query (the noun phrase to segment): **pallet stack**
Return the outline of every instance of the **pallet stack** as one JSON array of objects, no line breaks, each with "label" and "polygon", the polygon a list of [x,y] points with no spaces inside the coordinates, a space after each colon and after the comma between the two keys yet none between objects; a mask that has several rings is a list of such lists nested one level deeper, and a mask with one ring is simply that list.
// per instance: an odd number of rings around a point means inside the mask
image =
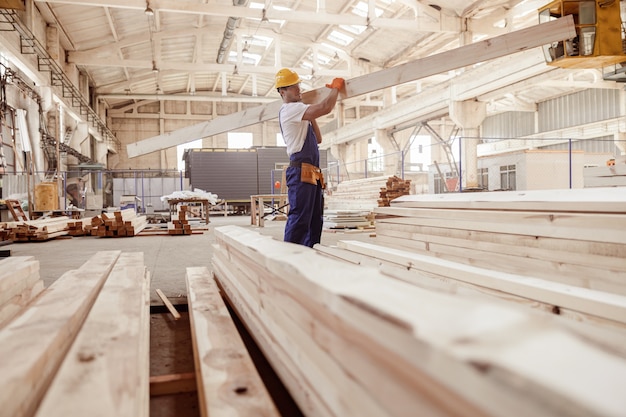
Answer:
[{"label": "pallet stack", "polygon": [[22,313],[0,328],[0,407],[3,415],[15,417],[51,417],[90,416],[147,417],[149,413],[149,277],[144,264],[142,253],[122,253],[118,251],[106,251],[97,253],[78,269],[66,272],[25,307]]},{"label": "pallet stack", "polygon": [[87,229],[92,236],[107,237],[131,237],[136,235],[142,231],[147,225],[147,217],[144,215],[138,215],[133,208],[113,212],[113,215],[104,213],[91,219],[91,226]]},{"label": "pallet stack", "polygon": [[43,290],[44,286],[39,274],[39,262],[35,260],[32,256],[14,256],[0,260],[0,329],[12,319],[31,301]]},{"label": "pallet stack", "polygon": [[168,235],[192,235],[192,230],[188,220],[189,206],[184,205],[180,205],[177,214],[171,216],[171,220],[168,222]]}]

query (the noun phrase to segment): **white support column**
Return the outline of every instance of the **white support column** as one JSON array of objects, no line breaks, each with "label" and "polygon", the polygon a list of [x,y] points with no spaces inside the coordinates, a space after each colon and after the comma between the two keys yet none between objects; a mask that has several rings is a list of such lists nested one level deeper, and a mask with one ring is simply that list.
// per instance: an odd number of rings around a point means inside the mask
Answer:
[{"label": "white support column", "polygon": [[462,167],[462,184],[464,189],[478,188],[477,159],[477,146],[480,133],[479,128],[486,116],[486,103],[475,101],[466,101],[462,102],[451,102],[449,108],[450,117],[456,124],[462,128],[462,146],[463,154],[461,155]]},{"label": "white support column", "polygon": [[[617,148],[621,150],[621,155],[626,155],[626,131],[621,130],[615,134],[615,143]],[[620,115],[622,119],[626,120],[626,90],[622,89],[620,92]],[[619,130],[623,124],[620,124],[618,128]]]}]

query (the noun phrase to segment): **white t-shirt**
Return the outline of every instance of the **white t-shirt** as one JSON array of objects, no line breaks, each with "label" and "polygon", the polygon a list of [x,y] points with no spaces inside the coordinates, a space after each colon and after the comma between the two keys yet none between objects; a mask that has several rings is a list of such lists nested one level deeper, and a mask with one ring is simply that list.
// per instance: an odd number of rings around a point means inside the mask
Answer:
[{"label": "white t-shirt", "polygon": [[279,118],[282,130],[283,137],[287,146],[287,154],[291,155],[301,150],[305,142],[310,122],[310,121],[301,119],[309,105],[301,102],[295,102],[293,103],[283,103],[279,111]]}]

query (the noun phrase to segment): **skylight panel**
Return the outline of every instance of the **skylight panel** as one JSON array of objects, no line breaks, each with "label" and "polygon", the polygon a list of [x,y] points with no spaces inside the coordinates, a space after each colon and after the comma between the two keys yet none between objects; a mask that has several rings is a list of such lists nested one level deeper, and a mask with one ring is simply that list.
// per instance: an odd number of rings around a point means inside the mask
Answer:
[{"label": "skylight panel", "polygon": [[359,25],[340,25],[339,27],[343,30],[352,33],[356,35],[360,35],[362,33],[366,30],[367,26]]},{"label": "skylight panel", "polygon": [[[368,7],[367,3],[363,2],[359,2],[352,10],[352,13],[362,17],[367,17],[368,15]],[[383,14],[383,10],[378,8],[375,8],[375,17],[379,17]]]},{"label": "skylight panel", "polygon": [[[261,58],[260,54],[256,54],[245,52],[242,55],[241,61],[243,64],[255,66],[260,62]],[[230,51],[229,54],[228,62],[233,63],[238,63],[238,55],[236,51]]]},{"label": "skylight panel", "polygon": [[333,42],[343,46],[348,46],[354,39],[354,38],[348,35],[338,31],[333,31],[328,35],[327,39],[328,39]]}]

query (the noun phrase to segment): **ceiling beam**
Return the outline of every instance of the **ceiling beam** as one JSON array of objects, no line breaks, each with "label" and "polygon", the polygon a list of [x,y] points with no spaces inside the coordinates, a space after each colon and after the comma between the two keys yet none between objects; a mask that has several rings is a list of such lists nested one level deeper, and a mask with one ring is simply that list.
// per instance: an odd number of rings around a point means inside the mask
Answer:
[{"label": "ceiling beam", "polygon": [[[440,73],[537,47],[550,42],[575,36],[575,31],[572,15],[557,20],[496,37],[401,65],[347,80],[345,90],[341,98],[349,98],[423,78]],[[271,103],[228,115],[219,117],[207,122],[191,126],[127,145],[127,155],[131,158],[217,134],[269,120],[275,119],[282,104],[281,99]],[[306,92],[302,96],[304,103],[313,103],[322,99],[328,92],[328,88],[322,88]]]},{"label": "ceiling beam", "polygon": [[[346,25],[369,26],[377,28],[401,29],[410,32],[459,32],[461,28],[461,19],[457,17],[439,13],[439,20],[433,22],[432,15],[426,17],[419,15],[413,19],[375,18],[362,17],[352,13],[340,14],[328,13],[324,11],[305,12],[293,10],[279,10],[271,8],[263,10],[234,6],[222,6],[214,4],[194,3],[183,2],[175,0],[151,0],[150,5],[152,9],[161,13],[165,12],[253,19],[285,20],[291,23],[308,23],[338,25]],[[36,3],[60,4],[68,4],[78,6],[119,8],[144,11],[146,7],[146,2],[142,0],[35,0]]]}]

